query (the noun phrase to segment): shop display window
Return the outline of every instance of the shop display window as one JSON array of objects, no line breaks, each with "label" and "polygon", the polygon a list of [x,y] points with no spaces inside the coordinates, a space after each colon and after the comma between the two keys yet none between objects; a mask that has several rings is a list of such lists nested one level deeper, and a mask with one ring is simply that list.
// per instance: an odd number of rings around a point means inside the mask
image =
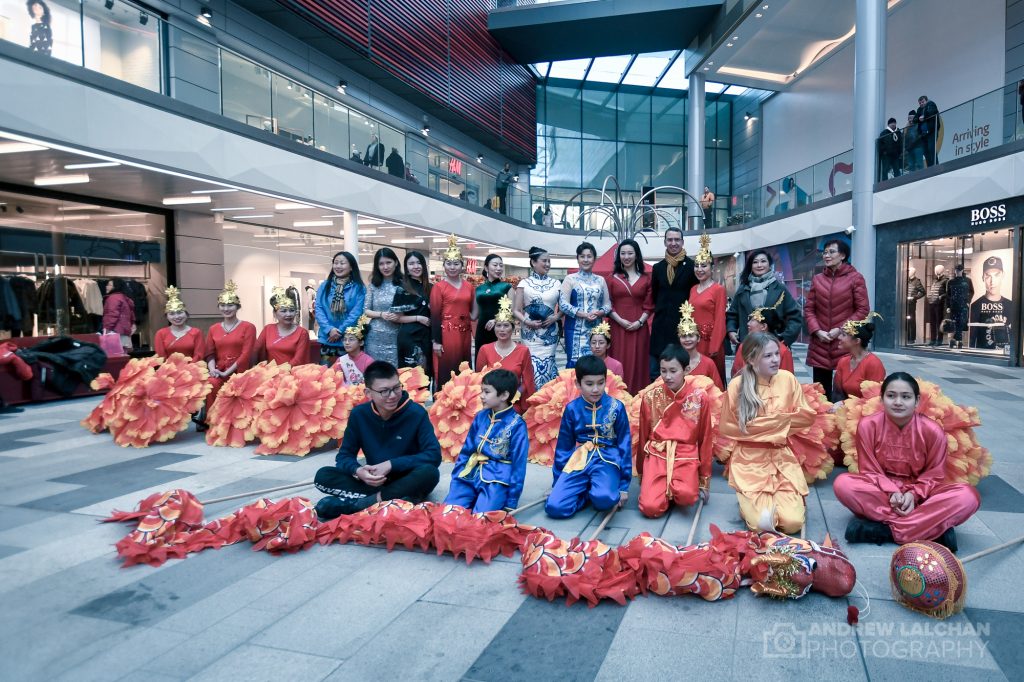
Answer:
[{"label": "shop display window", "polygon": [[902,339],[905,346],[955,353],[975,353],[987,355],[1009,356],[1016,341],[1015,321],[1019,307],[1016,261],[1013,245],[1015,228],[904,243],[899,246],[902,273],[900,299],[903,303]]}]

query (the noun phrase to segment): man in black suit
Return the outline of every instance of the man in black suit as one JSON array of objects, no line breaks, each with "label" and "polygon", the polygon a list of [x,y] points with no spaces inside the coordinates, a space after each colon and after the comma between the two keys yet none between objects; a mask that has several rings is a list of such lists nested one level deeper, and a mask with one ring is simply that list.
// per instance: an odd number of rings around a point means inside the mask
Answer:
[{"label": "man in black suit", "polygon": [[918,129],[922,141],[925,160],[928,167],[935,165],[936,161],[935,153],[937,136],[941,127],[941,122],[939,118],[939,111],[936,104],[929,100],[927,96],[922,95],[918,101],[919,105],[917,112]]},{"label": "man in black suit", "polygon": [[385,147],[379,140],[377,135],[373,134],[363,159],[363,164],[374,168],[378,168],[383,165],[385,158]]},{"label": "man in black suit", "polygon": [[652,381],[658,373],[658,359],[667,345],[678,343],[677,328],[680,318],[679,306],[689,298],[691,288],[699,282],[694,273],[694,261],[688,258],[683,247],[683,234],[681,228],[671,227],[665,231],[664,240],[666,252],[664,259],[655,264],[652,269],[652,296],[654,303],[654,314],[650,350],[650,364]]}]

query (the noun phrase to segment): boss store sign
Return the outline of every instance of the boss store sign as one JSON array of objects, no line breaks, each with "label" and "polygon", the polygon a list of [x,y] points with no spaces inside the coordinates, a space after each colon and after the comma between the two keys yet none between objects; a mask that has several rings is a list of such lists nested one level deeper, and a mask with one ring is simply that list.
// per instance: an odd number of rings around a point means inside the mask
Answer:
[{"label": "boss store sign", "polygon": [[967,220],[970,227],[991,227],[1015,225],[1024,223],[1024,203],[1019,199],[1015,199],[988,203],[967,209]]}]

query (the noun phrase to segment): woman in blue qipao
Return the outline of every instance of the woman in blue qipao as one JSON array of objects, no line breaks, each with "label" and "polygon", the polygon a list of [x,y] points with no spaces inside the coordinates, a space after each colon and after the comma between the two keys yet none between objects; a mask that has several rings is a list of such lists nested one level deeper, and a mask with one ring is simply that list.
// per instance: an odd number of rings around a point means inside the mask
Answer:
[{"label": "woman in blue qipao", "polygon": [[532,246],[529,252],[531,271],[529,277],[520,280],[516,289],[514,304],[514,315],[522,323],[521,340],[530,352],[535,376],[535,384],[539,388],[557,376],[555,353],[558,340],[559,300],[560,282],[547,274],[551,266],[550,256],[545,250]]},{"label": "woman in blue qipao", "polygon": [[583,242],[576,249],[579,271],[566,276],[560,290],[559,307],[565,318],[565,346],[567,358],[567,368],[573,368],[579,357],[590,354],[590,333],[611,311],[611,303],[606,280],[592,272],[596,259],[596,249],[591,243]]}]

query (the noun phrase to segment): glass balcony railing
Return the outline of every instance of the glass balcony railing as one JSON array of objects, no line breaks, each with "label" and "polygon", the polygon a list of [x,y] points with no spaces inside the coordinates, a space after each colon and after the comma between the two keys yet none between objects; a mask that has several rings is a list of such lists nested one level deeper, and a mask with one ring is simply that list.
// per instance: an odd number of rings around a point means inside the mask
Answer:
[{"label": "glass balcony railing", "polygon": [[850,150],[766,184],[748,193],[731,195],[729,213],[725,224],[729,226],[736,225],[762,218],[786,213],[802,206],[808,205],[852,190],[853,152]]}]

